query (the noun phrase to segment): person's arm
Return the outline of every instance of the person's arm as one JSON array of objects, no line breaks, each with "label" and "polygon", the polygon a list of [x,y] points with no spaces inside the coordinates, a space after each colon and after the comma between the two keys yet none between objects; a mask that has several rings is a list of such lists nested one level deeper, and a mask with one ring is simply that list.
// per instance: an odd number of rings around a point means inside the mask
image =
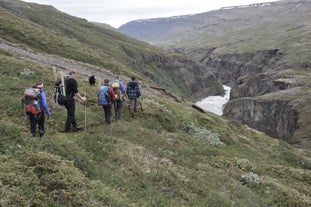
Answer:
[{"label": "person's arm", "polygon": [[42,91],[40,94],[41,98],[41,104],[44,110],[48,117],[50,117],[51,114],[47,105],[46,98],[46,96],[45,92]]},{"label": "person's arm", "polygon": [[119,82],[120,86],[121,92],[125,94],[126,92],[124,85],[122,81]]},{"label": "person's arm", "polygon": [[127,83],[126,92],[127,97],[129,94],[129,90],[130,82]]},{"label": "person's arm", "polygon": [[108,90],[108,95],[112,98],[116,97],[115,96],[115,94],[112,88],[109,87]]},{"label": "person's arm", "polygon": [[74,93],[74,96],[78,97],[80,100],[85,101],[86,101],[86,97],[81,95],[79,92],[77,88],[78,88],[78,86],[76,80],[73,81],[73,85],[74,91],[73,89]]},{"label": "person's arm", "polygon": [[140,87],[139,83],[137,81],[136,84],[136,88],[135,86],[136,92],[137,99],[138,98],[141,96]]},{"label": "person's arm", "polygon": [[78,91],[76,94],[75,92],[75,96],[79,98],[80,100],[85,101],[86,101],[86,97],[81,95]]},{"label": "person's arm", "polygon": [[[108,96],[112,99],[110,100],[114,100],[115,94],[112,88],[109,87],[108,90]],[[109,104],[112,104],[110,101]]]}]

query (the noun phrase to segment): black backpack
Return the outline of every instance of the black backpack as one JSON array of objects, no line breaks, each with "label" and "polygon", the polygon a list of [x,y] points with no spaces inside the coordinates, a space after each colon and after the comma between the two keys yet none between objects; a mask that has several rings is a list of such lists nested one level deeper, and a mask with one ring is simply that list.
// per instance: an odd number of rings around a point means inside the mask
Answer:
[{"label": "black backpack", "polygon": [[54,86],[53,92],[54,96],[54,103],[65,106],[68,102],[68,97],[66,95],[66,90],[65,92],[66,84],[66,78],[63,85],[61,80],[59,80],[55,81]]}]

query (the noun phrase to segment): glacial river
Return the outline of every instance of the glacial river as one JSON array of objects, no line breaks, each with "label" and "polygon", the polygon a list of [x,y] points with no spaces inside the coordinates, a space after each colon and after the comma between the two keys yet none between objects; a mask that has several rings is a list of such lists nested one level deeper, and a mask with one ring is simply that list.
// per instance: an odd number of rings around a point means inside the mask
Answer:
[{"label": "glacial river", "polygon": [[211,96],[207,97],[196,103],[194,104],[205,110],[216,114],[220,116],[223,114],[223,105],[229,101],[230,96],[230,92],[231,88],[229,86],[225,86],[224,84],[225,95],[223,96]]}]

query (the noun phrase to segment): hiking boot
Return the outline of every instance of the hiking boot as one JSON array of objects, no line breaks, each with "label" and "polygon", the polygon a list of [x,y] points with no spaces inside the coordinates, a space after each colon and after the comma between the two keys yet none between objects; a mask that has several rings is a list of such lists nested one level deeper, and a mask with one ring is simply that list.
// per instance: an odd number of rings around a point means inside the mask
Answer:
[{"label": "hiking boot", "polygon": [[43,137],[44,133],[44,131],[40,130],[39,135],[41,137]]},{"label": "hiking boot", "polygon": [[83,127],[81,126],[75,126],[77,127],[73,127],[73,131],[75,131],[75,132],[83,129]]}]

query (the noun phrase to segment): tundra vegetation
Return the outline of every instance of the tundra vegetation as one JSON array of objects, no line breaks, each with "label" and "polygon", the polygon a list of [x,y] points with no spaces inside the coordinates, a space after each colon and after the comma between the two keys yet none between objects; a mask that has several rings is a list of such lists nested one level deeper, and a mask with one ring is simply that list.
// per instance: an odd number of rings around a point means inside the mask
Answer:
[{"label": "tundra vegetation", "polygon": [[[45,206],[49,207],[82,206],[210,206],[311,206],[311,163],[309,151],[295,148],[287,143],[246,127],[238,121],[223,118],[210,113],[201,113],[193,108],[187,101],[177,101],[158,91],[150,89],[150,85],[156,84],[144,76],[134,67],[130,67],[125,63],[154,48],[145,44],[106,29],[101,30],[112,35],[97,39],[103,45],[95,47],[87,38],[77,38],[87,34],[81,32],[87,24],[89,35],[97,28],[84,20],[68,16],[50,7],[13,1],[0,0],[0,35],[1,39],[0,60],[0,88],[1,92],[0,107],[0,206]],[[82,102],[77,102],[76,118],[79,124],[83,126],[86,112],[87,126],[86,131],[66,134],[62,133],[66,116],[66,109],[53,103],[53,89],[54,83],[53,64],[36,61],[29,56],[21,56],[6,48],[4,42],[9,42],[13,47],[20,48],[47,57],[51,54],[60,58],[69,58],[74,65],[77,61],[84,62],[91,69],[94,63],[105,74],[109,75],[105,68],[112,74],[119,73],[120,68],[124,69],[123,76],[136,74],[143,85],[142,101],[143,110],[138,109],[137,116],[133,120],[127,107],[123,108],[121,122],[105,126],[102,109],[97,104],[97,88],[89,86],[87,78],[82,72],[78,78],[79,90],[88,96],[85,109]],[[43,81],[52,115],[46,122],[46,133],[43,138],[32,137],[29,131],[29,123],[24,118],[21,100],[25,88],[30,87],[38,80]],[[133,44],[130,48],[140,51],[129,57],[115,48]],[[25,13],[31,7],[38,11],[43,10],[50,18],[39,16],[40,12]],[[121,38],[128,38],[128,41],[117,42]],[[105,47],[106,43],[101,41],[111,42],[111,46]],[[58,18],[64,20],[60,25]],[[73,26],[77,31],[70,31]]]}]

